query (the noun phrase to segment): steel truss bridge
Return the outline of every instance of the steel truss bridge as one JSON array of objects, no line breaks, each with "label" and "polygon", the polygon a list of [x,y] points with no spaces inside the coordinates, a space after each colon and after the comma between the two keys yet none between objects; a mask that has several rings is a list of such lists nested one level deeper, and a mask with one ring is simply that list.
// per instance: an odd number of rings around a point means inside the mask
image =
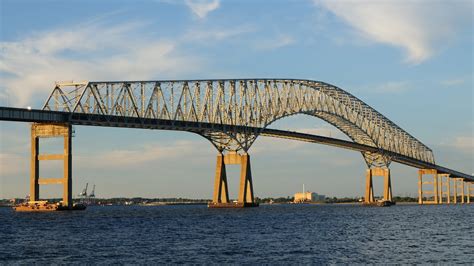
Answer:
[{"label": "steel truss bridge", "polygon": [[[391,201],[391,184],[389,166],[392,161],[419,168],[419,193],[420,203],[427,203],[422,188],[427,183],[433,184],[432,198],[431,204],[451,199],[449,184],[454,181],[454,200],[457,201],[458,183],[462,183],[462,199],[464,203],[464,183],[467,183],[467,201],[470,200],[471,185],[474,177],[436,164],[432,150],[384,116],[351,94],[333,85],[319,81],[287,79],[219,79],[215,80],[125,81],[57,83],[41,110],[34,110],[0,107],[0,120],[34,122],[31,133],[34,138],[54,136],[71,136],[71,125],[103,126],[186,131],[195,133],[209,140],[219,152],[213,202],[215,206],[230,207],[225,170],[225,164],[241,164],[241,184],[238,202],[245,206],[253,204],[253,190],[248,151],[259,135],[331,145],[361,152],[368,167],[365,199],[367,203],[374,202],[372,183],[372,175],[380,175],[385,177],[384,198]],[[273,122],[296,114],[304,114],[319,118],[333,125],[353,140],[349,141],[296,132],[279,130],[268,128]],[[422,182],[423,174],[432,174],[434,182]],[[60,125],[67,126],[63,131]]]}]

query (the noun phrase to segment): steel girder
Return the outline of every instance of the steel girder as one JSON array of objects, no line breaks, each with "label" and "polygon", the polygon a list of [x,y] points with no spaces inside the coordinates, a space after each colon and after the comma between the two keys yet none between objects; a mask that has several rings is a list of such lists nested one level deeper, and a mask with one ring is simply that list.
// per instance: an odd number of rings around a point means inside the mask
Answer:
[{"label": "steel girder", "polygon": [[[131,81],[118,81],[57,84],[44,105],[43,110],[128,117],[211,123],[253,127],[250,132],[209,130],[198,133],[210,140],[219,151],[229,150],[246,152],[251,146],[262,130],[272,123],[287,116],[298,114],[306,114],[320,118],[335,126],[357,143],[400,154],[412,158],[434,164],[433,152],[425,145],[378,112],[351,94],[335,86],[320,81],[284,79],[227,79],[223,80]],[[364,152],[363,156],[369,166],[389,166],[390,157],[382,153],[372,153]]]}]

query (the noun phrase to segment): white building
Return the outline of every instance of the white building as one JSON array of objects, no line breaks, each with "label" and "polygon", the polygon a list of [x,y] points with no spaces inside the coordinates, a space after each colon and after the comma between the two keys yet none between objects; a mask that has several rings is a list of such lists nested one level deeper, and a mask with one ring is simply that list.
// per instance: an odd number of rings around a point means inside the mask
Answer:
[{"label": "white building", "polygon": [[308,202],[313,202],[324,201],[325,199],[325,195],[320,195],[314,192],[312,192],[306,191],[308,192],[303,192],[295,193],[294,196],[294,201],[295,203]]}]

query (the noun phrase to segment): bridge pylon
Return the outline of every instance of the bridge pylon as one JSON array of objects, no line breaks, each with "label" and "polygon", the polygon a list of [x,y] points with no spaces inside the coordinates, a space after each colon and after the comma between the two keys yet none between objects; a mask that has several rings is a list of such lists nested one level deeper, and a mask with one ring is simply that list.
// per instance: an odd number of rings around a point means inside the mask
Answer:
[{"label": "bridge pylon", "polygon": [[[253,191],[253,186],[250,162],[250,157],[248,153],[240,154],[235,152],[231,152],[225,155],[221,153],[217,156],[216,170],[215,175],[214,190],[213,201],[207,206],[210,208],[232,208],[255,207],[259,205],[255,201]],[[240,176],[240,188],[237,202],[230,202],[228,191],[228,187],[226,171],[226,165],[241,165]]]},{"label": "bridge pylon", "polygon": [[[62,206],[66,207],[71,210],[72,206],[72,130],[72,126],[69,124],[55,124],[33,123],[31,127],[31,158],[30,181],[30,201],[39,201],[39,185],[56,184],[63,184],[63,193]],[[63,177],[45,178],[39,176],[40,162],[42,160],[62,160],[64,165],[63,170]],[[50,138],[52,137],[63,137],[64,141],[64,150],[62,154],[40,154],[40,138]]]},{"label": "bridge pylon", "polygon": [[391,180],[390,169],[387,167],[375,167],[367,169],[366,174],[366,186],[365,191],[364,204],[370,205],[376,203],[374,195],[373,182],[373,176],[380,176],[384,177],[384,187],[383,200],[385,201],[392,202],[392,193]]}]

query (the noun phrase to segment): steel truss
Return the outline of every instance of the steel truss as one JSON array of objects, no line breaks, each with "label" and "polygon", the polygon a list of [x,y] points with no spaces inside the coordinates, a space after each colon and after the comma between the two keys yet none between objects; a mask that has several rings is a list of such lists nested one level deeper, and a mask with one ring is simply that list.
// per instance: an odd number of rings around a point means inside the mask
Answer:
[{"label": "steel truss", "polygon": [[[196,132],[209,140],[220,151],[238,151],[247,152],[260,133],[272,123],[285,117],[297,114],[304,114],[317,117],[335,126],[356,143],[370,146],[396,153],[415,159],[434,164],[434,158],[432,150],[378,112],[351,94],[335,86],[320,81],[283,79],[232,79],[227,80],[188,80],[166,81],[122,81],[71,83],[57,83],[45,104],[43,110],[114,116],[221,124],[226,125],[251,127],[251,130],[243,131],[202,130]],[[389,166],[391,157],[381,152],[362,152],[364,158],[369,167]]]}]

